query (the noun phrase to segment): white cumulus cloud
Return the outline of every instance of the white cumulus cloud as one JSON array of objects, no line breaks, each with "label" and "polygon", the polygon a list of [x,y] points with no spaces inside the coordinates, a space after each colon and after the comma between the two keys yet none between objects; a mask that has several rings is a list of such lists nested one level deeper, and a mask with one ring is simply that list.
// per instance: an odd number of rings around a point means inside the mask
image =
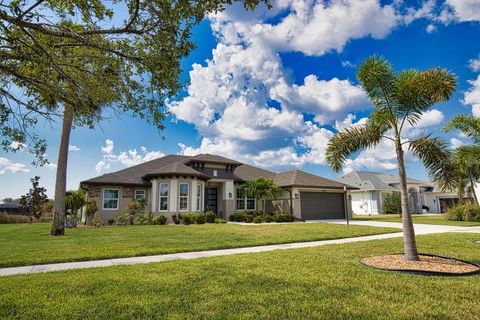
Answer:
[{"label": "white cumulus cloud", "polygon": [[30,172],[30,170],[25,164],[16,162],[4,157],[0,157],[0,175],[4,175],[7,171],[12,173],[25,172]]},{"label": "white cumulus cloud", "polygon": [[[74,152],[80,151],[81,150],[78,146],[74,145],[69,145],[69,149],[67,150]],[[113,146],[112,147],[113,149]]]}]

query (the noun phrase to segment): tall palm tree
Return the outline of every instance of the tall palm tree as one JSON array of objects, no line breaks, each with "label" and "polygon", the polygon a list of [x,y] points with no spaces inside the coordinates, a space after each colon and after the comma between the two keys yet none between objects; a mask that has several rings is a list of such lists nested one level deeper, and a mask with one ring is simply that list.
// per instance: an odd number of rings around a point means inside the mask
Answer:
[{"label": "tall palm tree", "polygon": [[383,140],[388,140],[394,143],[398,166],[401,192],[402,218],[404,237],[404,258],[408,261],[419,260],[417,249],[414,229],[409,209],[406,174],[404,158],[404,146],[408,145],[408,150],[421,160],[434,181],[447,174],[454,177],[450,163],[451,154],[446,143],[440,139],[424,132],[414,137],[406,139],[402,134],[406,131],[406,126],[414,127],[423,113],[436,103],[447,101],[455,91],[456,83],[454,74],[439,68],[435,68],[424,71],[420,71],[412,69],[396,73],[390,63],[381,57],[372,56],[364,61],[359,68],[357,76],[362,87],[374,106],[374,110],[365,125],[360,125],[347,128],[335,134],[329,142],[326,154],[326,159],[328,163],[336,172],[340,172],[348,156],[362,149],[374,147]]},{"label": "tall palm tree", "polygon": [[473,141],[473,144],[461,146],[455,150],[454,159],[454,163],[457,170],[457,176],[456,182],[457,194],[461,203],[463,200],[466,186],[469,185],[476,203],[478,204],[478,198],[475,191],[475,184],[480,178],[480,118],[470,115],[458,115],[451,119],[444,127],[444,132],[449,132],[453,130],[459,130]]}]

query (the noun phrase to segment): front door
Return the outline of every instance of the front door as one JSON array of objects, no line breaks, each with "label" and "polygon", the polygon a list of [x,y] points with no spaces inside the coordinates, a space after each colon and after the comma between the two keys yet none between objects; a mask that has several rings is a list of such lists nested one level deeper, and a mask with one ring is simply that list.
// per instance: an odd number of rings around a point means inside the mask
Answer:
[{"label": "front door", "polygon": [[205,195],[206,199],[205,204],[205,211],[212,211],[215,213],[217,213],[217,189],[215,188],[205,188]]}]

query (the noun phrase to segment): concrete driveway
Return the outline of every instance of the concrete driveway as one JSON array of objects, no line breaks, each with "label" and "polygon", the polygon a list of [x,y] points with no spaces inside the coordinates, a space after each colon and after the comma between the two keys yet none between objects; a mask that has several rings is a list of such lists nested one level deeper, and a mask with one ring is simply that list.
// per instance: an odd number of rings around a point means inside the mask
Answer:
[{"label": "concrete driveway", "polygon": [[[480,227],[468,227],[454,226],[444,225],[422,224],[414,224],[415,234],[429,234],[440,233],[453,232],[476,233],[480,233]],[[402,229],[402,223],[392,222],[371,221],[357,220],[350,220],[350,225],[358,225],[380,227],[386,227]],[[344,219],[329,219],[325,220],[311,220],[306,222],[311,223],[317,223],[319,222],[337,224],[345,224],[348,222]]]}]

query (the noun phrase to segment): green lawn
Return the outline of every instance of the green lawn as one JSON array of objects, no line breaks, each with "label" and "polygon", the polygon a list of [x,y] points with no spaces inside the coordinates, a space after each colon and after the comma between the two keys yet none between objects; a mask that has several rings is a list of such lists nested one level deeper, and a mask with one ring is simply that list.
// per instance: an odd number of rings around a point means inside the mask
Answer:
[{"label": "green lawn", "polygon": [[[141,265],[65,271],[46,274],[26,275],[0,278],[0,319],[7,319],[155,319],[378,319],[478,319],[480,308],[480,276],[456,277],[427,277],[375,270],[362,265],[358,262],[363,257],[402,251],[402,239],[389,239],[369,242],[252,254],[179,261]],[[422,252],[452,256],[480,263],[480,246],[471,242],[480,238],[480,234],[443,234],[417,237]]]},{"label": "green lawn", "polygon": [[193,225],[141,226],[67,229],[65,237],[53,237],[49,235],[50,224],[32,224],[0,225],[0,266],[12,266],[98,259],[171,253],[272,244],[333,239],[394,232],[400,230],[361,226],[345,226],[329,224],[316,224],[294,223],[296,224],[242,225],[221,224],[217,225]]},{"label": "green lawn", "polygon": [[[480,226],[480,222],[451,221],[447,220],[444,216],[440,214],[436,215],[427,215],[413,214],[412,217],[414,223],[425,224],[445,225],[460,226]],[[401,218],[397,215],[393,215],[389,214],[390,215],[372,215],[370,220],[374,221],[391,222],[401,222]],[[368,215],[354,215],[353,218],[355,220],[369,220]]]}]

